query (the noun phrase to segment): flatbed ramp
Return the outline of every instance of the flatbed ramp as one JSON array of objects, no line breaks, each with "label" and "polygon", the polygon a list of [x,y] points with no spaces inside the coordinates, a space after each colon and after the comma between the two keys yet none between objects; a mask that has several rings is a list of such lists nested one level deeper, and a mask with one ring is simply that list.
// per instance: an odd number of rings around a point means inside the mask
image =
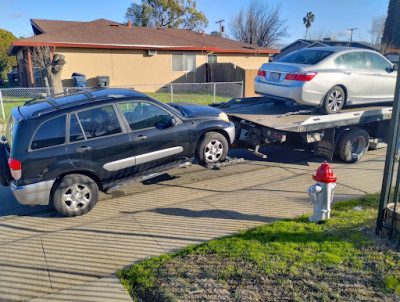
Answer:
[{"label": "flatbed ramp", "polygon": [[318,108],[314,108],[309,106],[293,105],[286,103],[275,103],[265,99],[257,98],[234,99],[226,103],[215,105],[221,110],[225,112],[232,120],[237,121],[250,122],[262,126],[282,131],[297,132],[304,132],[315,131],[324,129],[341,127],[390,119],[392,112],[392,107],[386,104],[379,106],[375,104],[373,106],[351,107],[343,110],[339,113],[330,115],[322,115],[318,112]]}]

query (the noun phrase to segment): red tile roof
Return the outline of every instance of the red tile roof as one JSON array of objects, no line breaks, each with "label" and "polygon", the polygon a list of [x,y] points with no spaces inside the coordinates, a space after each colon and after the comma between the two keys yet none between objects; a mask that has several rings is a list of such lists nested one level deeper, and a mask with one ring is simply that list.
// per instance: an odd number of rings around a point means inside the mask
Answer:
[{"label": "red tile roof", "polygon": [[35,46],[44,45],[60,47],[103,48],[148,49],[183,50],[200,50],[218,53],[278,53],[278,50],[263,48],[257,46],[211,35],[204,35],[201,33],[183,29],[139,27],[135,26],[130,27],[127,25],[103,19],[100,19],[89,22],[81,22],[31,19],[32,26],[44,33],[40,34],[13,42],[8,53],[16,54],[19,48],[23,46]]}]

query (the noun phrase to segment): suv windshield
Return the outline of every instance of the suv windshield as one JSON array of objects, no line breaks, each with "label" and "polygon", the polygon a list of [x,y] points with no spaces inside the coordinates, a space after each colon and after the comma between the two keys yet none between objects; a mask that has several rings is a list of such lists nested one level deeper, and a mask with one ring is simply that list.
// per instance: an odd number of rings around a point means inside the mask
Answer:
[{"label": "suv windshield", "polygon": [[306,50],[302,50],[295,52],[292,53],[276,61],[278,62],[291,63],[302,64],[313,65],[318,63],[322,60],[334,52],[330,51],[320,50],[312,50],[308,49]]}]

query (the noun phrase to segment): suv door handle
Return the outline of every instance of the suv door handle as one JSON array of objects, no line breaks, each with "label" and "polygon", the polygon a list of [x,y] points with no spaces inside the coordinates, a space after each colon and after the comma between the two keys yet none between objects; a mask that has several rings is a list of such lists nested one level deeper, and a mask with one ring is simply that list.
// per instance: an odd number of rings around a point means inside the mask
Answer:
[{"label": "suv door handle", "polygon": [[80,153],[85,152],[91,150],[91,147],[89,146],[83,146],[76,149],[76,151]]},{"label": "suv door handle", "polygon": [[345,75],[351,75],[351,72],[344,72]]},{"label": "suv door handle", "polygon": [[137,141],[141,141],[147,139],[147,136],[143,135],[139,135],[137,136],[132,140]]}]

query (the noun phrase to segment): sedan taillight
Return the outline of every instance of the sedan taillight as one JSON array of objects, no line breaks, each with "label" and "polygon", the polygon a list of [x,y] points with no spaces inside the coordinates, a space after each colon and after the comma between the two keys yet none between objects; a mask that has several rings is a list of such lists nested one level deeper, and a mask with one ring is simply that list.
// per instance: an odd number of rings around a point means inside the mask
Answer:
[{"label": "sedan taillight", "polygon": [[263,70],[259,69],[257,73],[258,76],[264,76],[265,77],[266,76],[266,72]]},{"label": "sedan taillight", "polygon": [[311,81],[317,74],[317,72],[306,72],[302,73],[288,73],[285,78],[286,80],[303,81]]},{"label": "sedan taillight", "polygon": [[8,161],[8,165],[10,169],[11,174],[15,181],[20,179],[22,175],[21,168],[21,164],[18,160],[11,158]]}]

